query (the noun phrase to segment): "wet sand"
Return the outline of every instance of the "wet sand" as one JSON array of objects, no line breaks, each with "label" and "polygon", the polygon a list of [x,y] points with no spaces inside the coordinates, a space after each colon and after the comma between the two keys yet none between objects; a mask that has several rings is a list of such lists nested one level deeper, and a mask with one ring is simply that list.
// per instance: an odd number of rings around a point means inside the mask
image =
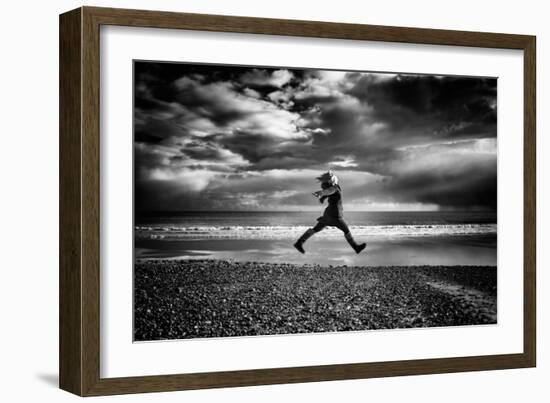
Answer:
[{"label": "wet sand", "polygon": [[402,328],[495,324],[497,307],[496,286],[496,266],[361,266],[242,262],[226,259],[188,259],[184,260],[138,260],[135,265],[134,280],[135,297],[134,334],[136,341],[214,337],[225,337]]},{"label": "wet sand", "polygon": [[194,240],[176,241],[154,240],[136,240],[136,258],[208,259],[230,259],[238,261],[258,261],[272,263],[312,264],[340,266],[394,266],[427,265],[433,266],[470,265],[477,266],[482,265],[497,266],[497,243],[496,234],[485,234],[483,235],[400,237],[370,237],[366,239],[356,238],[358,242],[367,241],[366,250],[357,256],[342,236],[329,240],[313,237],[305,243],[306,255],[299,254],[292,246],[294,240],[267,240],[263,239],[223,240]]}]

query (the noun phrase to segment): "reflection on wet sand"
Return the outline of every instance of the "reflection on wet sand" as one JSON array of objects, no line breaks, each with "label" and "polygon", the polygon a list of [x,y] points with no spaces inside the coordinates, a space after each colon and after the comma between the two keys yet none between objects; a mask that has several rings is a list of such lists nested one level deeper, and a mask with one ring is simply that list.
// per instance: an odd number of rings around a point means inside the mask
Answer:
[{"label": "reflection on wet sand", "polygon": [[496,234],[484,234],[483,235],[394,238],[381,238],[367,239],[367,248],[357,256],[343,238],[338,240],[311,239],[305,246],[306,254],[301,256],[292,246],[292,242],[281,240],[194,240],[178,241],[148,240],[136,240],[136,258],[175,258],[194,259],[199,258],[228,259],[238,261],[251,261],[277,263],[316,264],[324,266],[335,265],[378,266],[405,265],[497,265]]}]

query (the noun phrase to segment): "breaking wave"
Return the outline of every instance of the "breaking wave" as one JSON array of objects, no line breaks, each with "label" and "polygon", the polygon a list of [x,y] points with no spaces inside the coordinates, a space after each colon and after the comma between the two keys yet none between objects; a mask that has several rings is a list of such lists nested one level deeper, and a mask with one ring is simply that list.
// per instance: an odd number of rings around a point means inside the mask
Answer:
[{"label": "breaking wave", "polygon": [[[302,234],[310,226],[135,226],[135,233],[136,239],[190,240],[217,239],[221,240],[238,239],[255,239],[278,240],[294,239]],[[497,224],[434,224],[432,225],[368,225],[350,226],[352,233],[359,237],[411,237],[497,234]],[[341,236],[341,231],[335,228],[328,227],[315,236],[322,238],[335,238]]]}]

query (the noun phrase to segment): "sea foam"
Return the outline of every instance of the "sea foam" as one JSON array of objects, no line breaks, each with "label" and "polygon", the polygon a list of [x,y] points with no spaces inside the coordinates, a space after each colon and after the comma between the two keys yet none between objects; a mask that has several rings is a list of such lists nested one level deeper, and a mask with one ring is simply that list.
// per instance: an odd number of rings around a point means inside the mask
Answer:
[{"label": "sea foam", "polygon": [[[250,239],[283,240],[294,239],[300,236],[310,226],[182,226],[160,226],[154,225],[152,226],[135,226],[135,233],[136,239],[190,240],[200,240],[209,239],[213,240]],[[350,226],[351,232],[358,237],[411,237],[497,234],[497,224],[434,224],[432,225],[366,225]],[[342,236],[341,230],[331,227],[327,227],[315,236],[322,238],[336,238]]]}]

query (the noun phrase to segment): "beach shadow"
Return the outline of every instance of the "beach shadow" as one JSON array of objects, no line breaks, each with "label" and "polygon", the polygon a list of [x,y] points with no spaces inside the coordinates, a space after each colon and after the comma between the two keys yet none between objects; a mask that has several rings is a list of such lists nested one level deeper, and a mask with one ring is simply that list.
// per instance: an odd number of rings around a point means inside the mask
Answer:
[{"label": "beach shadow", "polygon": [[57,373],[53,374],[54,373],[39,373],[41,374],[36,374],[36,378],[37,378],[46,384],[53,387],[58,388],[59,384],[59,377]]}]

